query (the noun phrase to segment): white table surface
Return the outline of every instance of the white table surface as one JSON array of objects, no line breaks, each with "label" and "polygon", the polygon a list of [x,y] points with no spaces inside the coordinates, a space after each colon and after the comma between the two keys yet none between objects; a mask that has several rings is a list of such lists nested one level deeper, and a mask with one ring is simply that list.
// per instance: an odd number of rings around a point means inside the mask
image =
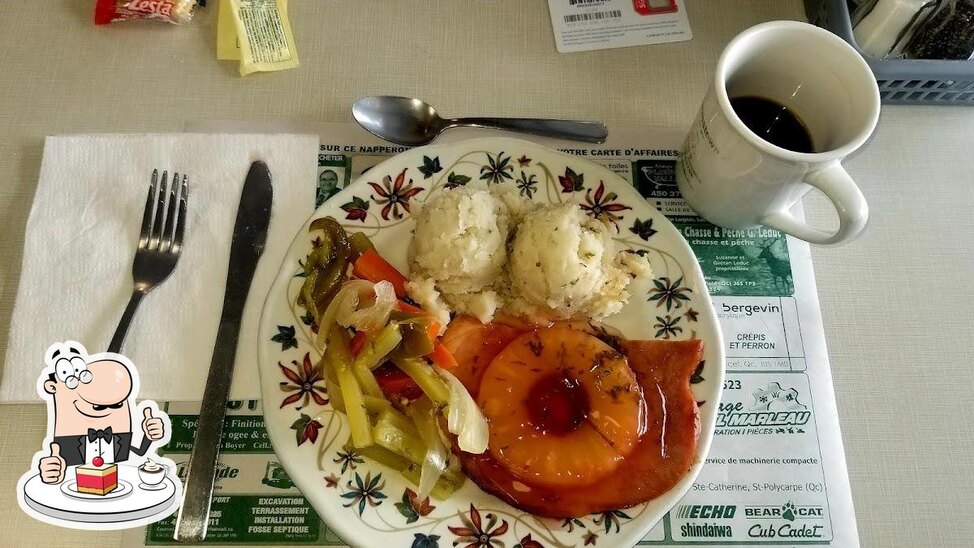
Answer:
[{"label": "white table surface", "polygon": [[[370,94],[400,94],[425,98],[445,113],[601,119],[610,125],[687,128],[722,48],[739,30],[768,19],[804,19],[798,0],[690,0],[689,9],[694,38],[691,42],[572,54],[556,53],[546,3],[540,0],[405,2],[362,0],[292,0],[291,17],[302,65],[297,70],[239,78],[235,65],[215,61],[215,5],[202,12],[188,28],[136,22],[97,28],[91,24],[93,0],[7,1],[0,11],[0,357],[5,352],[7,331],[19,278],[24,229],[39,169],[44,135],[63,133],[177,131],[193,119],[302,122],[351,121],[347,108],[357,97]],[[970,546],[974,541],[974,458],[974,406],[969,395],[974,382],[974,211],[974,108],[885,107],[874,140],[847,165],[871,204],[872,219],[865,235],[853,244],[812,250],[861,538],[864,546]],[[119,533],[82,533],[54,528],[31,520],[17,509],[12,490],[44,436],[44,406],[0,406],[0,512],[4,523],[0,546],[13,538],[18,546],[119,546]],[[824,199],[811,198],[805,208],[811,221],[828,222],[832,214]]]}]

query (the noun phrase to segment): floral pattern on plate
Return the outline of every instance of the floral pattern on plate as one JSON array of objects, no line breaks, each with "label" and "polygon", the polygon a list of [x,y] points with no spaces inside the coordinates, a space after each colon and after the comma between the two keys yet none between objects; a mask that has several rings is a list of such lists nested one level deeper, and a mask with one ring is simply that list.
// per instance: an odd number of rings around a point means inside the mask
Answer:
[{"label": "floral pattern on plate", "polygon": [[406,244],[413,223],[412,215],[431,193],[479,182],[489,185],[509,185],[526,199],[549,204],[575,203],[586,213],[615,227],[615,239],[622,249],[648,257],[655,276],[640,288],[634,283],[633,296],[620,315],[607,321],[631,338],[704,339],[705,357],[690,380],[700,406],[702,427],[697,464],[670,493],[635,507],[564,520],[539,518],[505,504],[469,481],[447,501],[417,500],[416,487],[397,472],[364,457],[346,445],[349,430],[345,416],[331,408],[317,363],[321,356],[314,344],[318,327],[295,301],[302,282],[303,259],[316,243],[305,227],[294,241],[266,303],[260,326],[259,361],[266,422],[272,443],[290,477],[332,529],[352,545],[496,547],[616,546],[636,543],[688,489],[709,449],[723,374],[722,344],[714,312],[697,261],[677,230],[627,183],[604,167],[520,140],[491,138],[411,150],[379,164],[318,209],[312,218],[333,215],[347,230],[365,232],[389,261],[406,272]]}]

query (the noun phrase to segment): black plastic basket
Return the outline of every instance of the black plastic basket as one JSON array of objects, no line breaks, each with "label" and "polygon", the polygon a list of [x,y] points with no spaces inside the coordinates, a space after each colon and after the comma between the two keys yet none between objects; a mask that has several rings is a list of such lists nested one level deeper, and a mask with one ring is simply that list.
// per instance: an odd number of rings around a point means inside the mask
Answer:
[{"label": "black plastic basket", "polygon": [[[905,59],[877,60],[863,53],[876,78],[883,103],[891,104],[974,105],[974,61],[950,61]],[[833,32],[858,49],[854,39],[850,13],[846,0],[803,0],[809,22]]]}]

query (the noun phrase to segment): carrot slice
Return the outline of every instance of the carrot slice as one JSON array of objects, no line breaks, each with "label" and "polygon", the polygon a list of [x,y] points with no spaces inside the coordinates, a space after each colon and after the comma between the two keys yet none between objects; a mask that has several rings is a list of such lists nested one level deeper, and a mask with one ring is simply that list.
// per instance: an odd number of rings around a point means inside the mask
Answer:
[{"label": "carrot slice", "polygon": [[440,324],[436,321],[431,321],[427,328],[427,334],[430,340],[436,344],[439,344],[438,339],[440,328]]},{"label": "carrot slice", "polygon": [[[400,299],[401,300],[397,300],[396,307],[398,311],[406,314],[419,315],[423,315],[424,311],[420,308]],[[427,327],[427,331],[429,339],[434,342],[437,340],[441,326],[439,322],[432,320],[432,316],[428,316],[429,323]]]},{"label": "carrot slice", "polygon": [[389,263],[374,249],[370,248],[363,252],[355,262],[353,270],[354,274],[363,279],[376,283],[380,281],[388,281],[393,285],[396,295],[401,298],[406,295],[405,285],[408,279]]},{"label": "carrot slice", "polygon": [[458,363],[450,352],[442,343],[437,341],[434,345],[434,350],[428,356],[434,364],[448,370],[455,370],[459,367]]},{"label": "carrot slice", "polygon": [[401,300],[397,300],[397,307],[398,311],[405,313],[416,314],[420,314],[423,312],[422,309],[400,299]]}]

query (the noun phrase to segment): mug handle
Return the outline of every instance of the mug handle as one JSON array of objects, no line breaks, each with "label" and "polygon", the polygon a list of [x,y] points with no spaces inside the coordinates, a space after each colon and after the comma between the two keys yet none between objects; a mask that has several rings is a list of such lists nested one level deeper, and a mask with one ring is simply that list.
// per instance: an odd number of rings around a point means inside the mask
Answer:
[{"label": "mug handle", "polygon": [[823,168],[809,172],[804,178],[804,182],[820,190],[832,201],[839,218],[839,228],[833,233],[812,227],[796,218],[787,210],[777,212],[766,215],[759,220],[761,224],[814,244],[831,244],[855,238],[864,228],[868,219],[868,206],[859,188],[837,160]]}]

